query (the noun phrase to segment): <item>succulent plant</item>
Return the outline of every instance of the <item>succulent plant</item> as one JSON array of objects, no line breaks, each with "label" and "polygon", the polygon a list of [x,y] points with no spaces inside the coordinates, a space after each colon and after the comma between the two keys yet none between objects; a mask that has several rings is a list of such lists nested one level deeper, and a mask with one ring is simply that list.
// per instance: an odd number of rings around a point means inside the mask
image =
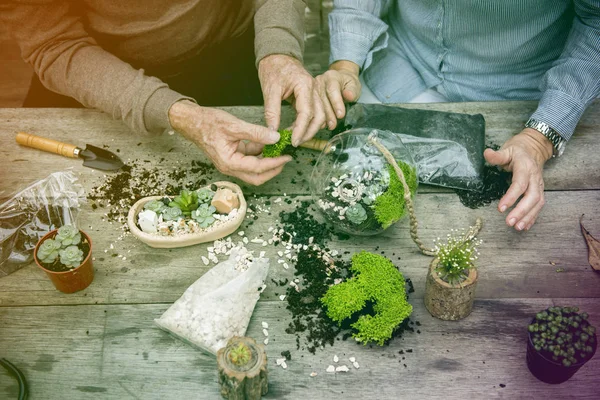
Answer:
[{"label": "succulent plant", "polygon": [[435,245],[434,250],[439,261],[436,271],[441,279],[451,284],[459,284],[467,278],[470,269],[475,268],[474,262],[478,259],[479,254],[477,247],[483,242],[476,238],[467,234],[464,230],[459,231],[452,230],[448,235],[445,243],[440,242],[439,238],[434,241]]},{"label": "succulent plant", "polygon": [[199,204],[198,201],[198,194],[194,191],[182,190],[179,196],[177,196],[169,203],[169,207],[173,208],[174,207],[178,208],[182,211],[183,215],[190,216],[191,212],[197,209]]},{"label": "succulent plant", "polygon": [[72,245],[60,250],[59,249],[60,262],[67,267],[74,268],[80,265],[83,260],[83,251],[75,245]]},{"label": "succulent plant", "polygon": [[215,193],[212,190],[205,188],[196,191],[197,197],[199,203],[210,203],[210,202],[214,196]]},{"label": "succulent plant", "polygon": [[365,209],[358,203],[357,203],[347,208],[345,215],[348,220],[354,224],[359,225],[364,222],[367,218],[367,214]]},{"label": "succulent plant", "polygon": [[39,247],[37,253],[37,257],[42,263],[51,264],[55,262],[59,255],[59,251],[61,248],[61,242],[51,239],[46,239]]},{"label": "succulent plant", "polygon": [[199,226],[203,228],[207,228],[214,223],[215,219],[213,215],[216,211],[216,208],[207,204],[201,204],[197,209],[192,212],[191,216],[194,220],[198,222]]},{"label": "succulent plant", "polygon": [[535,350],[544,354],[556,362],[561,363],[566,367],[582,361],[592,356],[596,342],[596,328],[588,322],[589,315],[585,312],[579,313],[579,307],[550,307],[544,311],[537,313],[533,323],[527,327],[532,340]]},{"label": "succulent plant", "polygon": [[243,343],[239,343],[238,345],[230,350],[228,354],[229,359],[234,365],[239,366],[243,366],[247,364],[250,360],[252,355],[250,350],[248,346]]},{"label": "succulent plant", "polygon": [[144,209],[146,210],[150,210],[158,214],[162,213],[167,207],[163,201],[159,200],[151,200],[144,205]]},{"label": "succulent plant", "polygon": [[78,229],[71,225],[64,225],[58,229],[57,235],[55,236],[54,240],[60,242],[62,247],[73,245],[77,245],[81,240],[81,234]]},{"label": "succulent plant", "polygon": [[162,212],[163,220],[166,221],[175,221],[180,218],[183,214],[183,212],[180,208],[176,207],[168,207]]}]

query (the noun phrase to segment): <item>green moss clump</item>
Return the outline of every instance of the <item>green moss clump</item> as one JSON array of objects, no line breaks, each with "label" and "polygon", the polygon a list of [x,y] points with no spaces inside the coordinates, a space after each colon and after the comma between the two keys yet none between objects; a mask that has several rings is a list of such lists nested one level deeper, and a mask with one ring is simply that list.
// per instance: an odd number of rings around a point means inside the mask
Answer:
[{"label": "green moss clump", "polygon": [[280,130],[280,139],[277,143],[264,146],[262,154],[264,156],[262,157],[271,158],[280,156],[287,147],[291,145],[292,134],[292,130]]},{"label": "green moss clump", "polygon": [[321,300],[322,304],[326,307],[327,315],[333,320],[339,324],[364,308],[368,301],[373,302],[374,315],[361,315],[356,322],[350,326],[356,330],[352,337],[364,344],[372,342],[382,345],[391,338],[395,328],[403,322],[412,312],[412,307],[407,301],[404,277],[396,268],[389,259],[379,255],[363,251],[353,255],[351,269],[354,273],[353,277],[340,284],[330,287]]},{"label": "green moss clump", "polygon": [[[386,191],[375,199],[373,207],[376,219],[382,226],[385,229],[403,217],[405,212],[404,188],[395,171],[393,166],[388,164],[388,170],[390,177],[390,182]],[[404,174],[405,180],[411,191],[411,195],[414,196],[418,183],[416,169],[412,167],[408,164],[401,161],[397,161],[400,168]]]}]

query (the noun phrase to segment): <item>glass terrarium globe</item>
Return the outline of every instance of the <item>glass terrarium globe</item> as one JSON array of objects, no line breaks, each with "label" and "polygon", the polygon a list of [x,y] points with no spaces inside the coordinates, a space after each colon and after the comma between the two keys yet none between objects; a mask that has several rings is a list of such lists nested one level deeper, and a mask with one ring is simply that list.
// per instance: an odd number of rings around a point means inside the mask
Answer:
[{"label": "glass terrarium globe", "polygon": [[413,198],[417,188],[417,167],[408,150],[399,137],[392,132],[365,128],[360,128],[347,131],[332,138],[320,155],[314,167],[310,180],[311,193],[316,206],[330,223],[338,230],[354,235],[373,235],[381,232],[405,217],[408,213],[404,198],[404,188],[393,167],[373,141],[377,141],[389,151],[402,171]]}]

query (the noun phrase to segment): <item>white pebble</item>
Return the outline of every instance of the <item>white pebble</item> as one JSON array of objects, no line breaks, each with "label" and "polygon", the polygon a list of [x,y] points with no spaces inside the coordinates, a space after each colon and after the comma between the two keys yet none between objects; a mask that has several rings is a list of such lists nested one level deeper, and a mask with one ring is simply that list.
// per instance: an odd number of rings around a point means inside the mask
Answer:
[{"label": "white pebble", "polygon": [[207,259],[205,256],[201,256],[202,261],[204,265],[208,265],[209,263],[208,257]]},{"label": "white pebble", "polygon": [[281,366],[283,369],[287,369],[287,365],[285,361],[283,362],[282,362]]},{"label": "white pebble", "polygon": [[339,357],[336,355],[334,355],[333,360],[334,364],[335,363],[339,362]]},{"label": "white pebble", "polygon": [[262,327],[266,329],[270,328],[269,327],[268,323],[263,321],[262,323]]},{"label": "white pebble", "polygon": [[359,365],[358,362],[354,361],[356,362],[353,362],[353,366],[357,369],[359,369]]},{"label": "white pebble", "polygon": [[279,257],[283,257],[284,255],[285,254],[281,251],[278,251],[277,253]]},{"label": "white pebble", "polygon": [[326,370],[326,372],[331,373],[335,372],[335,367],[333,365],[329,365]]},{"label": "white pebble", "polygon": [[269,335],[268,331],[267,329],[263,329],[263,332],[264,336],[268,337]]},{"label": "white pebble", "polygon": [[345,365],[341,365],[343,366],[339,366],[336,368],[335,369],[336,372],[348,372],[349,370],[349,368]]},{"label": "white pebble", "polygon": [[356,362],[356,358],[355,357],[351,357],[350,356],[349,361],[352,363]]},{"label": "white pebble", "polygon": [[243,231],[239,231],[238,234],[240,236],[244,236],[245,232]]},{"label": "white pebble", "polygon": [[284,262],[283,264],[283,268],[286,269],[290,268],[289,267],[289,265],[288,264]]},{"label": "white pebble", "polygon": [[279,297],[282,302],[285,298],[287,296],[285,295],[280,295]]},{"label": "white pebble", "polygon": [[265,251],[261,251],[259,255],[259,258],[264,258],[266,254],[266,253]]},{"label": "white pebble", "polygon": [[263,345],[268,345],[269,339],[270,338],[265,338],[263,343],[265,344]]},{"label": "white pebble", "polygon": [[282,358],[280,358],[276,359],[276,364],[279,366],[283,364],[286,360],[286,358],[284,357]]},{"label": "white pebble", "polygon": [[312,372],[311,371],[310,376],[313,377],[317,376],[317,372]]}]

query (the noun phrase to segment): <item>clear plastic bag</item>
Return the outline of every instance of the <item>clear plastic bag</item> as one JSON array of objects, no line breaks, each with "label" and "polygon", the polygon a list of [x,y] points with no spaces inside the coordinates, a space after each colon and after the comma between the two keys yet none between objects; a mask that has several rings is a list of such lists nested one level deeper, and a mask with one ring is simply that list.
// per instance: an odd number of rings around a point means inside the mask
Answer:
[{"label": "clear plastic bag", "polygon": [[412,109],[376,104],[365,104],[357,103],[350,108],[345,119],[346,127],[387,130],[398,134],[411,153],[419,171],[419,179],[421,183],[466,190],[481,190],[483,186],[483,177],[485,161],[483,155],[485,144],[485,120],[481,114],[473,115],[426,110]]},{"label": "clear plastic bag", "polygon": [[63,171],[53,173],[46,178],[36,182],[15,195],[9,200],[0,206],[0,277],[9,275],[32,261],[33,257],[33,250],[40,238],[50,231],[66,224],[76,225],[76,220],[80,206],[85,200],[83,187],[77,182],[77,178],[72,171]]},{"label": "clear plastic bag", "polygon": [[256,303],[260,296],[269,268],[269,260],[261,258],[253,261],[245,271],[236,269],[237,261],[243,256],[239,248],[233,248],[229,259],[216,265],[190,286],[184,293],[155,323],[161,328],[181,339],[215,355],[219,349],[225,346],[230,338],[234,336],[244,336]]}]

